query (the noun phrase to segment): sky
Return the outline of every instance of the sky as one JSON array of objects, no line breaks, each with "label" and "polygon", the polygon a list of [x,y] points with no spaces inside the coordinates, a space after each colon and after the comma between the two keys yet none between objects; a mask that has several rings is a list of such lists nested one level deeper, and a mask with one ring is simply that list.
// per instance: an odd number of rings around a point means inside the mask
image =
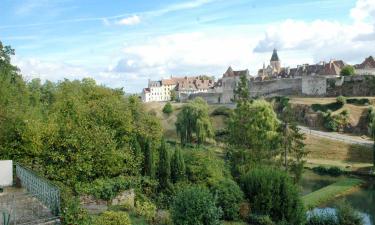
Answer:
[{"label": "sky", "polygon": [[6,45],[10,45],[17,51],[11,62],[19,67],[24,77],[28,80],[35,78],[56,81],[67,79],[93,78],[100,84],[115,88],[123,87],[126,93],[139,93],[147,85],[148,79],[155,80],[172,76],[209,75],[219,78],[230,65],[235,70],[249,69],[252,75],[256,75],[258,69],[269,62],[273,49],[277,48],[283,66],[294,66],[305,63],[316,63],[333,59],[342,59],[349,63],[359,63],[370,55],[375,55],[375,0],[179,0],[106,0],[0,0],[0,40]]}]

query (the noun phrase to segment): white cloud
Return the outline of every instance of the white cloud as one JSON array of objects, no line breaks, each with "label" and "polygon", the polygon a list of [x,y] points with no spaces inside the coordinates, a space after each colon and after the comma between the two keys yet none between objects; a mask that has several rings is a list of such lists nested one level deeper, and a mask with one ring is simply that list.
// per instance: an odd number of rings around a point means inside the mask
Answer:
[{"label": "white cloud", "polygon": [[140,17],[136,15],[130,17],[124,18],[116,22],[117,24],[121,25],[130,26],[135,25],[140,23],[141,21]]},{"label": "white cloud", "polygon": [[353,19],[357,22],[362,22],[370,17],[373,17],[371,18],[375,19],[375,1],[373,0],[357,0],[356,5],[351,11],[350,14]]}]

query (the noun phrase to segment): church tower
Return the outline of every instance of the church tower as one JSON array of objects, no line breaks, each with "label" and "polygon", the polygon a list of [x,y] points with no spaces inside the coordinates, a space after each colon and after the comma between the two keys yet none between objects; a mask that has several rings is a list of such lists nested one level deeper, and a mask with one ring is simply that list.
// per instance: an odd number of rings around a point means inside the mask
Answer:
[{"label": "church tower", "polygon": [[273,73],[280,73],[281,69],[281,63],[279,59],[278,54],[276,49],[274,49],[273,52],[270,62],[270,64],[273,70]]}]

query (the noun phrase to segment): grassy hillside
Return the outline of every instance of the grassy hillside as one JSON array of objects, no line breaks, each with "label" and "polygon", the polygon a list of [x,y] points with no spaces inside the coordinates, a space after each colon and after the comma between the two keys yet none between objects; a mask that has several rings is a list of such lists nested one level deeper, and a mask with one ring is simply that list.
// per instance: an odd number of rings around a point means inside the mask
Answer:
[{"label": "grassy hillside", "polygon": [[[372,158],[372,149],[363,146],[351,145],[346,143],[320,137],[306,135],[306,141],[305,139],[306,148],[310,153],[307,158],[308,166],[329,165],[355,170],[371,166]],[[178,112],[182,109],[183,103],[172,103],[174,110],[172,114],[168,116],[161,111],[166,103],[147,103],[145,108],[149,111],[154,113],[161,121],[164,131],[164,135],[169,139],[177,140],[177,137],[175,129],[175,124]],[[291,101],[294,104],[327,104],[335,102],[336,98],[292,98]],[[219,116],[211,116],[214,129],[219,130],[226,127],[225,123],[226,117],[221,115]],[[350,108],[354,112],[360,112],[358,113],[353,113],[353,116],[359,115],[361,110],[365,110],[368,106],[358,106],[347,104],[342,108]],[[216,105],[210,105],[210,113],[220,106]]]},{"label": "grassy hillside", "polygon": [[[147,110],[150,112],[154,113],[160,120],[162,124],[164,131],[164,135],[169,139],[177,139],[175,124],[177,117],[178,112],[180,111],[183,105],[183,103],[172,103],[173,108],[173,112],[169,115],[163,113],[162,110],[164,106],[167,103],[159,102],[153,102],[151,103],[146,103],[145,105]],[[213,126],[214,130],[218,130],[222,129],[226,127],[225,122],[226,117],[221,115],[217,115],[219,116],[211,116]],[[221,107],[218,105],[211,105],[209,106],[210,110],[210,115],[216,108]]]}]

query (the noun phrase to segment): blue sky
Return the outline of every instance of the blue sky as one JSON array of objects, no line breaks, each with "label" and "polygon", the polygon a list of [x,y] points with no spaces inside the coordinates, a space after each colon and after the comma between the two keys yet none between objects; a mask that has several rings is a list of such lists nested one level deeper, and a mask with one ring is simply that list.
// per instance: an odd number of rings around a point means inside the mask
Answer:
[{"label": "blue sky", "polygon": [[248,68],[254,75],[264,62],[268,64],[272,48],[278,48],[283,65],[292,66],[302,63],[312,63],[337,58],[356,63],[371,54],[375,55],[375,0],[272,0],[268,1],[244,0],[184,0],[180,1],[122,0],[110,1],[88,0],[0,0],[0,41],[15,48],[16,52],[13,62],[20,67],[22,72],[27,79],[38,77],[55,81],[65,78],[78,79],[89,76],[95,78],[99,83],[114,87],[124,87],[127,92],[140,92],[149,79],[158,79],[172,75],[188,75],[207,74],[219,77],[230,64],[236,69]]}]

